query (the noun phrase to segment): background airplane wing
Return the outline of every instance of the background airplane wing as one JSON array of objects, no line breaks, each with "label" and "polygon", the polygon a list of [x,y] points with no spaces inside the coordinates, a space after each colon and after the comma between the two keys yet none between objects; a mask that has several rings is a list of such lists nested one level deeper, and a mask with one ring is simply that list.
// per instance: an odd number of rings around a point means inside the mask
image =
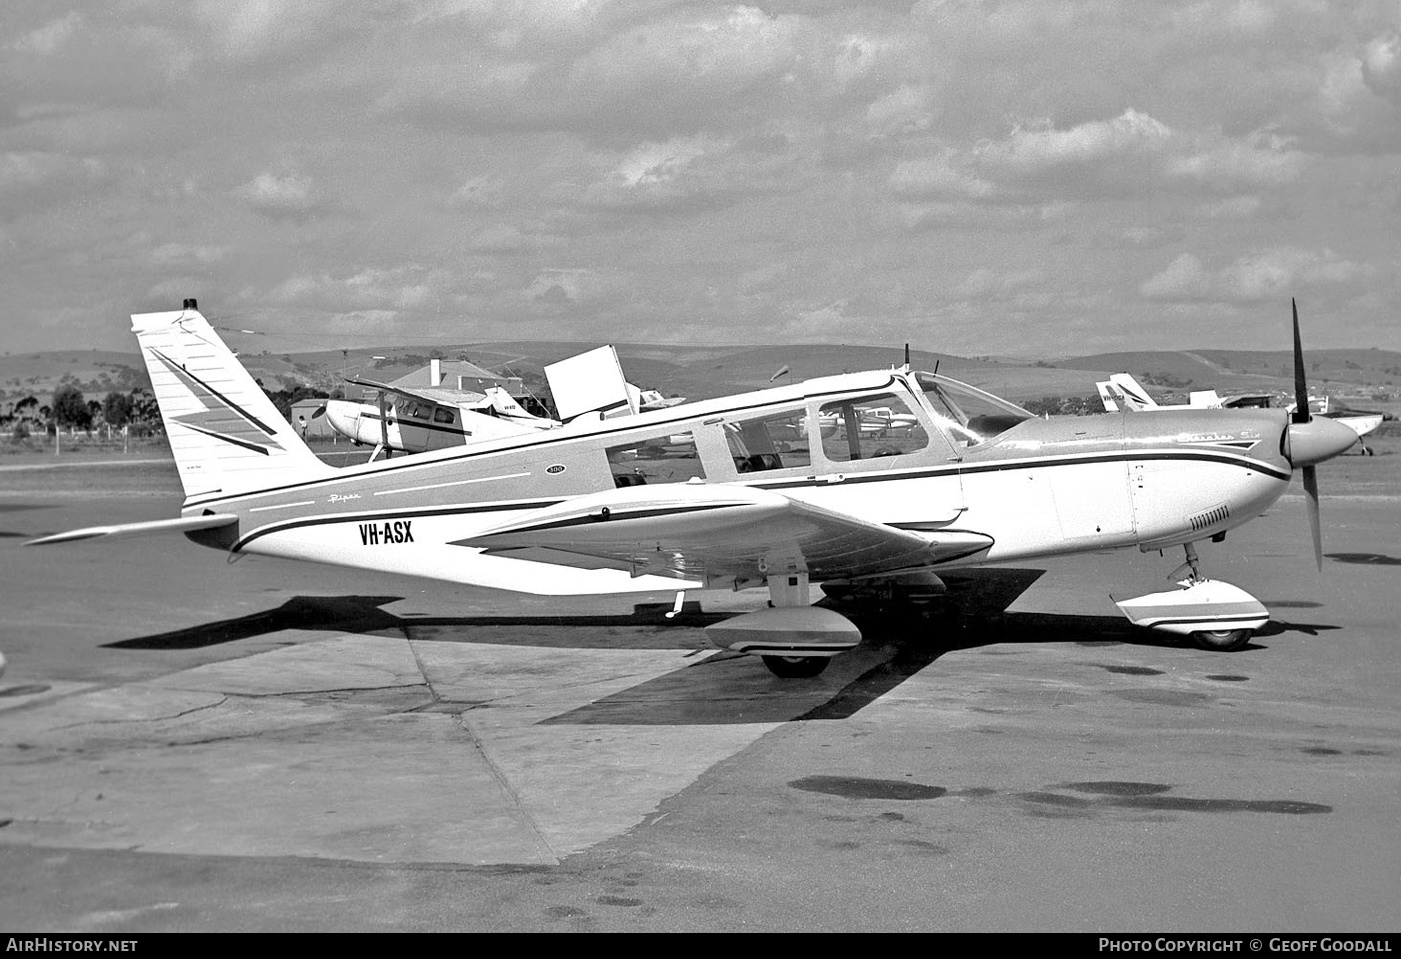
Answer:
[{"label": "background airplane wing", "polygon": [[471,403],[485,401],[486,395],[478,392],[426,387],[406,388],[366,379],[346,377],[345,382],[355,385],[388,393],[454,407],[465,402]]},{"label": "background airplane wing", "polygon": [[[743,486],[686,483],[622,488],[558,503],[456,543],[489,552],[578,566],[577,560],[629,570],[635,576],[650,574],[682,579],[762,581],[766,575],[792,569],[805,569],[813,579],[854,578],[926,566],[982,551],[993,543],[989,536],[961,531],[922,528],[918,532],[875,523],[799,501],[776,492]],[[953,507],[941,521],[951,523],[962,511]]]}]

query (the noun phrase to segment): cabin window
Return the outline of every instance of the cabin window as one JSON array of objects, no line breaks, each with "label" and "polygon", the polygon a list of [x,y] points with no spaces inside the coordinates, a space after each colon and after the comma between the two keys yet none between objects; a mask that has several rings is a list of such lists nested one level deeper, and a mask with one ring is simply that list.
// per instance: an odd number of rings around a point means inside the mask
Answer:
[{"label": "cabin window", "polygon": [[434,423],[446,424],[450,425],[454,423],[454,415],[450,410],[440,407],[434,409],[433,418]]},{"label": "cabin window", "polygon": [[806,468],[811,462],[805,411],[800,410],[729,423],[725,427],[728,444],[737,471],[742,474],[781,469]]},{"label": "cabin window", "polygon": [[693,435],[688,432],[654,437],[608,447],[606,453],[616,487],[687,482],[688,479],[705,477]]},{"label": "cabin window", "polygon": [[929,437],[924,427],[906,402],[896,394],[881,394],[827,403],[820,408],[818,418],[824,455],[830,462],[844,462],[902,455],[924,449],[929,445]]}]

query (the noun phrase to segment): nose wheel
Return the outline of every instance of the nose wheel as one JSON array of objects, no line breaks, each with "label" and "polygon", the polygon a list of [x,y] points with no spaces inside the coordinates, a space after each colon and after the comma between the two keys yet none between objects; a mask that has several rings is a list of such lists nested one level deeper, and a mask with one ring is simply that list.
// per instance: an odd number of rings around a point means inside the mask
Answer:
[{"label": "nose wheel", "polygon": [[1200,630],[1192,632],[1191,639],[1199,648],[1210,651],[1223,652],[1233,652],[1241,649],[1248,644],[1254,633],[1254,629],[1231,629],[1227,630]]}]

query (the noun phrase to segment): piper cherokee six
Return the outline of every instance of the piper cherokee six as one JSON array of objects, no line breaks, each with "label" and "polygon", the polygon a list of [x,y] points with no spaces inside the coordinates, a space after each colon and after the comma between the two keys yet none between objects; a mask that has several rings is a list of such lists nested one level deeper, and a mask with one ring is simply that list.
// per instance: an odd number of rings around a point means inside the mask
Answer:
[{"label": "piper cherokee six", "polygon": [[[556,429],[517,434],[356,466],[334,469],[316,457],[188,300],[183,310],[133,315],[133,326],[162,414],[185,496],[180,518],[72,531],[34,540],[33,544],[172,531],[231,554],[262,554],[545,595],[675,591],[677,610],[687,589],[767,587],[771,607],[708,626],[711,643],[758,656],[779,677],[813,676],[862,638],[855,624],[834,609],[810,605],[810,583],[835,593],[877,590],[897,596],[938,587],[940,571],[1110,548],[1186,548],[1179,588],[1119,602],[1133,623],[1190,636],[1205,648],[1239,649],[1270,613],[1243,589],[1201,576],[1193,543],[1223,534],[1265,511],[1303,470],[1318,558],[1320,554],[1314,465],[1352,446],[1357,434],[1331,420],[1273,410],[1166,410],[1151,416],[1115,414],[1039,418],[1007,400],[942,375],[901,368],[832,376],[620,417],[580,414]],[[899,430],[862,428],[876,419],[901,423]],[[1296,372],[1304,388],[1295,313]]]}]

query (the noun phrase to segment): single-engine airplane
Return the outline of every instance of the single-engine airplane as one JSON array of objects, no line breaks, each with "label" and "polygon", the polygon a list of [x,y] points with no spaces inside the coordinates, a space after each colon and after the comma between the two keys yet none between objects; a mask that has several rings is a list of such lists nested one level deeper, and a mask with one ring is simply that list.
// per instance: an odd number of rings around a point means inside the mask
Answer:
[{"label": "single-engine airplane", "polygon": [[394,452],[415,453],[464,445],[485,438],[516,435],[559,426],[559,422],[532,414],[500,387],[490,387],[483,393],[425,387],[411,388],[349,377],[346,382],[376,391],[376,403],[328,399],[323,411],[332,428],[358,445],[374,445],[372,460]]},{"label": "single-engine airplane", "polygon": [[[376,447],[370,461],[399,452],[412,454],[470,444],[488,438],[515,435],[560,427],[562,422],[544,414],[543,406],[535,401],[533,411],[497,385],[479,392],[443,387],[406,387],[348,376],[346,382],[376,392],[375,403],[329,399],[316,415],[324,414],[333,429],[356,444]],[[602,416],[628,415],[684,404],[683,397],[665,397],[660,391],[641,389],[624,380],[615,350],[609,346],[544,368],[553,391],[575,415],[597,412]]]},{"label": "single-engine airplane", "polygon": [[[674,591],[679,611],[686,589],[767,587],[771,606],[708,626],[712,644],[757,656],[779,677],[813,676],[862,639],[857,626],[835,609],[810,605],[810,583],[838,596],[879,595],[897,600],[937,591],[941,571],[1114,547],[1186,550],[1179,588],[1119,602],[1133,623],[1193,637],[1205,649],[1236,650],[1269,618],[1267,609],[1242,589],[1201,576],[1194,542],[1215,539],[1266,510],[1302,471],[1318,565],[1321,559],[1315,466],[1355,443],[1356,434],[1331,420],[1275,410],[1181,410],[1038,418],[1015,404],[942,375],[903,368],[830,376],[618,418],[582,418],[556,429],[499,437],[397,459],[335,469],[316,458],[189,300],[183,310],[133,315],[133,330],[150,373],[186,497],[179,518],[91,528],[42,537],[29,545],[172,531],[231,554],[263,554],[547,595]],[[817,428],[826,419],[858,424],[876,408],[913,418],[915,425],[897,436]],[[1294,333],[1297,391],[1307,397],[1295,310]]]}]

